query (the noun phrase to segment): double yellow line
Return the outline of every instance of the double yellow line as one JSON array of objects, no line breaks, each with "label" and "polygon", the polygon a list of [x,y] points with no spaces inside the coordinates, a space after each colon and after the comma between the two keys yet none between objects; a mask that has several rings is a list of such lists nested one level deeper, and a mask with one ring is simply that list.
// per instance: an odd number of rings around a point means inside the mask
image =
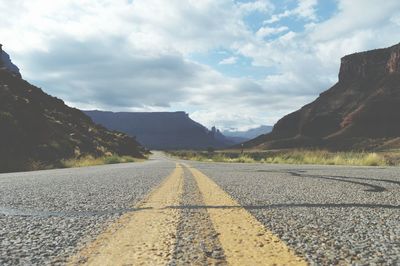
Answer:
[{"label": "double yellow line", "polygon": [[[172,174],[167,177],[165,181],[144,200],[135,206],[139,211],[125,214],[114,223],[93,242],[85,247],[71,259],[69,265],[166,265],[171,261],[177,235],[177,228],[181,212],[176,208],[169,208],[173,206],[178,206],[183,192],[184,174],[182,166],[178,164]],[[280,239],[267,229],[247,211],[243,208],[216,184],[209,178],[198,170],[185,165],[190,170],[196,181],[211,220],[225,254],[226,260],[229,265],[304,265],[308,264],[303,259],[295,255]]]}]

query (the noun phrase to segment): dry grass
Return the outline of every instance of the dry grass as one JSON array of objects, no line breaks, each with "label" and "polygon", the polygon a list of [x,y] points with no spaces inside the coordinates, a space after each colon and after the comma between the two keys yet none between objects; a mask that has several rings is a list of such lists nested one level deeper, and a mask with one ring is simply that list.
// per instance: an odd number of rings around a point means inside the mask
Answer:
[{"label": "dry grass", "polygon": [[331,165],[342,165],[365,166],[377,166],[400,165],[400,152],[393,152],[389,153],[379,152],[332,152],[324,150],[288,150],[284,151],[266,151],[246,152],[243,154],[237,151],[221,151],[212,153],[197,151],[179,151],[167,152],[171,155],[183,159],[199,161],[218,162],[252,163],[256,162],[261,163],[284,164],[308,164]]},{"label": "dry grass", "polygon": [[83,167],[99,165],[112,164],[124,163],[137,162],[143,161],[143,159],[140,159],[129,156],[118,156],[116,155],[100,157],[95,158],[95,157],[88,155],[90,156],[85,156],[80,158],[74,159],[62,160],[61,162],[61,166],[65,168],[79,167]]},{"label": "dry grass", "polygon": [[353,152],[339,152],[317,151],[313,151],[298,150],[292,151],[279,153],[265,158],[262,162],[269,163],[304,164],[336,165],[373,166],[385,166],[389,164],[383,156],[379,154],[375,153]]}]

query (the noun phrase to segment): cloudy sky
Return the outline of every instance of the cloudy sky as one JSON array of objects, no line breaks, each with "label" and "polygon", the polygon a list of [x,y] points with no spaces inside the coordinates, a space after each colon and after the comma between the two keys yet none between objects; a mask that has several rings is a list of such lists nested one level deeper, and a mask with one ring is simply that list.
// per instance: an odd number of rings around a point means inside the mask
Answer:
[{"label": "cloudy sky", "polygon": [[282,116],[293,111],[312,100],[336,82],[341,57],[349,53],[394,45],[400,41],[400,0],[225,0],[0,0],[0,14],[7,14],[0,17],[0,42],[21,70],[23,77],[48,93],[63,99],[69,105],[83,109],[94,109],[120,111],[168,111],[185,110],[194,119],[210,127],[245,129],[262,124],[273,124]]}]

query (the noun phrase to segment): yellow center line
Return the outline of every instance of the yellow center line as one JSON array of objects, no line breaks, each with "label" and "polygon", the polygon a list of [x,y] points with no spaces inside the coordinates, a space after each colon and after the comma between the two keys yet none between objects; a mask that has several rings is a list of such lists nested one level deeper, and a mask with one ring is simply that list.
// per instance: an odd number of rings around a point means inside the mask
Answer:
[{"label": "yellow center line", "polygon": [[134,207],[142,209],[141,211],[128,213],[122,216],[94,241],[84,248],[76,255],[71,260],[69,265],[165,265],[171,260],[176,238],[176,232],[180,214],[178,209],[164,207],[180,205],[179,204],[183,189],[183,169],[178,163],[175,169],[171,175],[155,190],[143,201]]},{"label": "yellow center line", "polygon": [[242,208],[238,202],[233,199],[208,177],[198,170],[186,165],[192,173],[197,183],[211,219],[216,231],[219,235],[220,242],[225,253],[226,259],[229,265],[308,265],[303,258],[296,256],[294,252],[274,234],[266,229],[256,218],[243,208]]}]

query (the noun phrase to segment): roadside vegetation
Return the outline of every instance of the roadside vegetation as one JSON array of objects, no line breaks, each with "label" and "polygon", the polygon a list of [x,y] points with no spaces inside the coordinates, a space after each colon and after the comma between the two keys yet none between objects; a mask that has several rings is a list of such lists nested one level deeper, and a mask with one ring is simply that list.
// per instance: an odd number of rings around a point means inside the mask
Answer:
[{"label": "roadside vegetation", "polygon": [[21,171],[28,171],[45,170],[61,168],[71,168],[93,166],[99,165],[116,164],[122,163],[141,162],[146,159],[142,159],[129,156],[119,156],[114,154],[114,155],[105,156],[99,157],[94,157],[90,155],[83,156],[78,158],[67,159],[51,163],[41,162],[31,160],[25,163],[21,163],[15,166],[15,168],[8,171],[4,171],[2,172]]},{"label": "roadside vegetation", "polygon": [[99,165],[124,163],[137,162],[143,161],[145,159],[140,159],[129,156],[121,156],[115,155],[99,157],[95,158],[95,157],[88,155],[90,156],[85,156],[80,158],[74,159],[62,160],[60,163],[62,168],[82,167]]},{"label": "roadside vegetation", "polygon": [[168,154],[182,159],[209,162],[220,162],[243,163],[260,163],[283,164],[309,164],[332,165],[374,166],[379,166],[400,165],[400,151],[372,152],[332,152],[324,150],[280,150],[278,151],[247,151],[243,153],[239,151],[169,151]]}]

